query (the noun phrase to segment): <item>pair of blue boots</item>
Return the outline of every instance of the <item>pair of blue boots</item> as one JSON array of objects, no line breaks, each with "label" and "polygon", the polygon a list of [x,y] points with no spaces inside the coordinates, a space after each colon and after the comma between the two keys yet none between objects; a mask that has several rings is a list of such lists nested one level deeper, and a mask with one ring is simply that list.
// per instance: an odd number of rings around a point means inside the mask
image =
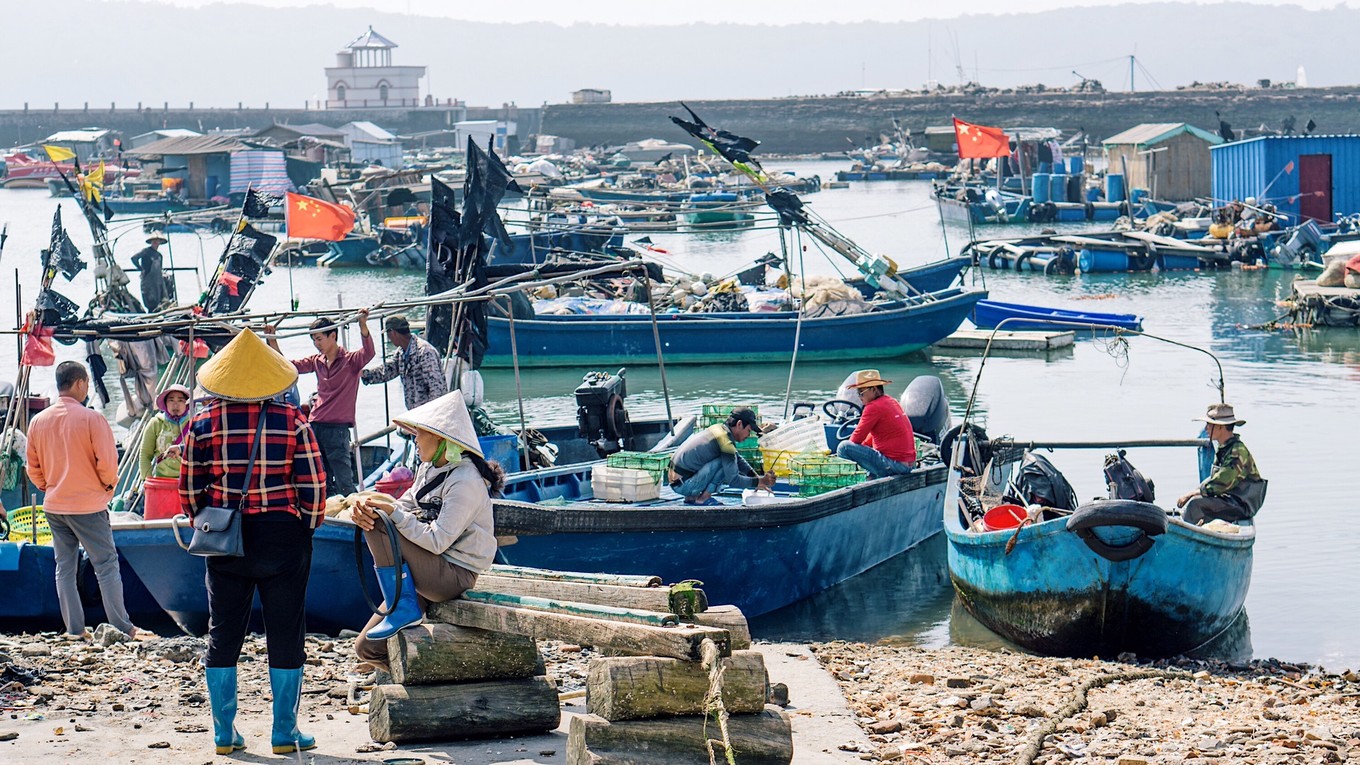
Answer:
[{"label": "pair of blue boots", "polygon": [[[273,724],[271,740],[273,754],[283,754],[317,748],[314,737],[300,732],[297,727],[303,670],[299,668],[289,670],[269,668],[270,681],[273,698]],[[366,633],[371,640],[385,640],[405,628],[419,623],[423,618],[414,584],[408,567],[404,565],[399,570],[394,566],[374,568],[389,614]],[[237,709],[237,667],[221,668],[210,667],[205,670],[212,714],[216,755],[227,755],[245,748],[244,737],[233,727]],[[393,605],[398,575],[402,581],[401,598]]]},{"label": "pair of blue boots", "polygon": [[[277,755],[316,748],[315,738],[300,732],[297,728],[303,669],[269,669],[273,703],[273,724],[271,736],[272,751]],[[206,673],[214,730],[215,754],[226,755],[245,748],[244,737],[233,727],[237,709],[237,667],[222,668],[208,667]]]}]

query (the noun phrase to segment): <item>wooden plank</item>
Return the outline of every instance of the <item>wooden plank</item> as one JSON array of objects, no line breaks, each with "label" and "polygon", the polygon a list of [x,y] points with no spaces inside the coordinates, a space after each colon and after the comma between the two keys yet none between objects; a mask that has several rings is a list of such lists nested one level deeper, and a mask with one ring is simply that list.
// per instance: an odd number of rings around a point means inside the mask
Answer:
[{"label": "wooden plank", "polygon": [[1150,232],[1129,230],[1122,232],[1125,237],[1154,244],[1160,249],[1173,249],[1193,253],[1215,253],[1214,249],[1190,243],[1184,240],[1154,234]]},{"label": "wooden plank", "polygon": [[491,565],[490,574],[498,576],[568,582],[584,582],[633,587],[659,587],[662,583],[661,577],[648,575],[622,575],[576,572],[568,572],[546,569],[501,565]]},{"label": "wooden plank", "polygon": [[[567,765],[708,765],[710,761],[706,744],[706,738],[721,738],[717,724],[700,716],[692,716],[632,721],[611,722],[594,715],[577,715],[572,718],[567,741]],[[789,765],[794,755],[790,721],[782,711],[772,707],[758,714],[732,716],[728,722],[729,735],[739,765]],[[718,762],[726,761],[720,747],[716,758]]]},{"label": "wooden plank", "polygon": [[461,597],[466,600],[523,609],[574,615],[657,626],[673,626],[678,623],[678,617],[668,612],[645,611],[546,598],[486,592],[478,590],[467,590]]},{"label": "wooden plank", "polygon": [[730,648],[734,651],[745,650],[751,648],[751,635],[747,619],[736,605],[713,606],[706,611],[684,619],[684,621],[715,628],[727,630],[730,636]]},{"label": "wooden plank", "polygon": [[[670,598],[670,588],[626,586],[599,583],[504,576],[493,574],[479,575],[475,587],[478,591],[511,595],[554,599],[654,612],[673,613]],[[707,600],[700,594],[700,611],[706,607]]]},{"label": "wooden plank", "polygon": [[554,639],[632,654],[649,655],[695,661],[701,660],[701,645],[705,639],[713,640],[722,656],[730,655],[730,636],[727,630],[693,625],[663,627],[606,620],[559,613],[534,611],[457,599],[431,605],[426,616],[427,620],[526,636],[536,639]]},{"label": "wooden plank", "polygon": [[553,730],[560,724],[560,708],[555,683],[545,676],[492,682],[419,686],[383,685],[374,689],[370,702],[369,720],[370,738],[381,743],[394,742],[437,741],[535,733]]},{"label": "wooden plank", "polygon": [[427,622],[398,632],[388,642],[392,678],[395,683],[403,685],[422,685],[480,681],[511,678],[525,678],[540,674],[540,658],[535,641],[531,638],[445,624]]},{"label": "wooden plank", "polygon": [[[699,663],[652,657],[593,658],[589,665],[586,702],[588,712],[611,721],[705,714],[704,699],[710,685],[708,672]],[[722,694],[725,709],[731,714],[753,714],[763,711],[767,697],[768,678],[763,657],[758,651],[733,651],[730,657],[723,659]]]},{"label": "wooden plank", "polygon": [[[1002,330],[995,333],[995,339],[991,346],[993,350],[1021,350],[1044,351],[1073,345],[1075,338],[1075,331],[1042,331]],[[977,349],[986,348],[993,334],[991,330],[970,330],[960,329],[935,344],[935,347]]]}]

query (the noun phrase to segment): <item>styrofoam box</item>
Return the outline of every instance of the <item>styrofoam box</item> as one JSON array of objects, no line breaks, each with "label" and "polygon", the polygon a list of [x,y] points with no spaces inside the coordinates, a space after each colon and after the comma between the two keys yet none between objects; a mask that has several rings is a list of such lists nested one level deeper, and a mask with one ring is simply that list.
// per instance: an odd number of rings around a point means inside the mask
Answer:
[{"label": "styrofoam box", "polygon": [[631,502],[660,498],[660,483],[653,478],[651,474],[644,470],[598,465],[592,468],[592,491],[596,499],[610,501]]}]

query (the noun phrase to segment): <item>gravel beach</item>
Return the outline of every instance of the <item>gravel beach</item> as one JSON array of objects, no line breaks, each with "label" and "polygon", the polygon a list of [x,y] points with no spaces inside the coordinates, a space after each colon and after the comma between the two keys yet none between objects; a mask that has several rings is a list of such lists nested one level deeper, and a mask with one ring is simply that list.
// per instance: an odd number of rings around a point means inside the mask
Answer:
[{"label": "gravel beach", "polygon": [[1360,677],[1349,671],[1334,674],[1306,665],[1270,660],[1235,663],[1187,660],[1146,662],[1060,659],[960,647],[931,649],[835,642],[811,645],[811,649],[837,682],[874,746],[857,756],[870,762],[987,763],[1118,763],[1124,765],[1175,763],[1196,759],[1224,763],[1334,763],[1360,757]]}]

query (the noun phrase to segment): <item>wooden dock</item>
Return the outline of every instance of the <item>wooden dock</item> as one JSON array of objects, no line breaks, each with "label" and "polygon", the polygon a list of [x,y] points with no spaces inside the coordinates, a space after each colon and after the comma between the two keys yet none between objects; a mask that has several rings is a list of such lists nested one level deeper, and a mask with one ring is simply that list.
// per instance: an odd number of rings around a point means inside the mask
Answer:
[{"label": "wooden dock", "polygon": [[935,344],[935,348],[956,349],[985,349],[990,339],[992,350],[1023,351],[1048,351],[1073,345],[1075,337],[1074,331],[1003,331],[961,329]]}]

